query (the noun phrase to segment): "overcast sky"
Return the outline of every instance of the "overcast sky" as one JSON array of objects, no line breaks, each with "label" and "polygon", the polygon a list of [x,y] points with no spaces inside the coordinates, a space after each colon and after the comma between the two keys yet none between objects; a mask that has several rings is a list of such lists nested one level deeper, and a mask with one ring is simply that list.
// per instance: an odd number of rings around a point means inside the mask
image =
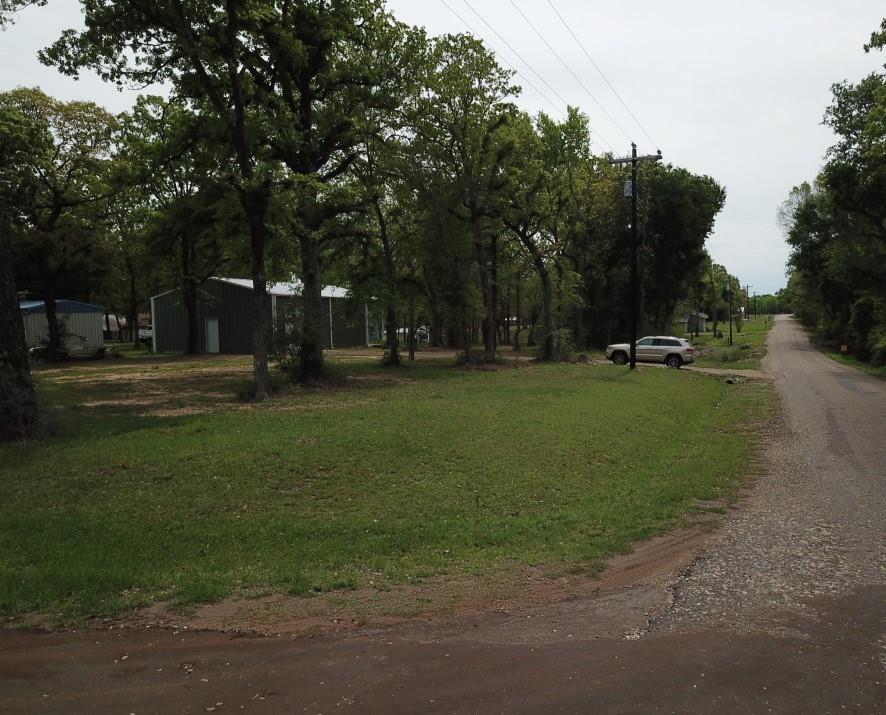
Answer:
[{"label": "overcast sky", "polygon": [[[632,138],[644,154],[660,148],[666,161],[715,178],[727,189],[727,201],[708,246],[714,258],[757,292],[772,292],[785,285],[784,267],[788,252],[775,221],[776,208],[794,185],[814,177],[833,138],[820,121],[830,98],[830,84],[845,79],[856,80],[884,64],[883,55],[865,55],[861,47],[886,13],[882,0],[748,0],[726,3],[703,0],[635,0],[631,3],[582,0],[550,0],[654,141],[650,141],[633,120],[557,17],[548,0],[514,0],[582,82],[575,79],[508,0],[467,0],[488,25],[461,0],[445,0],[501,58],[522,73],[516,80],[525,88],[517,103],[532,113],[543,110],[557,117],[564,99],[590,115],[598,150],[628,153]],[[0,35],[0,90],[36,85],[62,99],[91,99],[117,112],[129,108],[134,98],[89,76],[75,82],[39,64],[35,52],[53,41],[62,29],[81,25],[75,0],[50,0],[49,7],[24,10],[15,26]],[[389,8],[404,22],[425,26],[431,35],[468,30],[441,0],[389,0]],[[508,47],[505,41],[532,67],[531,71]],[[547,95],[547,100],[529,86],[529,81]]]}]

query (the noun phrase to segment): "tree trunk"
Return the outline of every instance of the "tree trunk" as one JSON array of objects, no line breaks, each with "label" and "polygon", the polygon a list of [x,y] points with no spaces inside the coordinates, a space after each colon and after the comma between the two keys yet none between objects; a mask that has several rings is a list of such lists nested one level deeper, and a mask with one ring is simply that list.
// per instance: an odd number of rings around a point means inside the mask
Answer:
[{"label": "tree trunk", "polygon": [[550,273],[542,261],[539,261],[540,265],[538,269],[543,288],[543,297],[542,320],[544,335],[544,339],[542,349],[541,359],[545,361],[551,360],[553,356],[554,337],[553,300],[553,288]]},{"label": "tree trunk", "polygon": [[443,333],[444,325],[442,316],[437,311],[432,308],[431,331],[431,346],[438,348],[442,346],[443,342]]},{"label": "tree trunk", "polygon": [[484,303],[484,309],[485,313],[482,325],[482,334],[484,345],[484,362],[495,362],[496,356],[495,316],[496,312],[496,294],[493,284],[493,279],[491,267],[485,244],[485,240],[479,224],[475,222],[473,229],[474,233],[474,243]]},{"label": "tree trunk", "polygon": [[522,328],[521,297],[521,274],[519,270],[516,275],[516,293],[515,297],[516,303],[516,327],[513,344],[515,351],[520,351],[520,335]]},{"label": "tree trunk", "polygon": [[[246,115],[246,101],[243,90],[235,39],[238,21],[239,5],[231,0],[227,5],[227,39],[231,56],[227,58],[228,79],[230,83],[233,114],[233,123],[229,126],[231,143],[236,153],[242,183],[238,189],[240,201],[249,227],[251,255],[251,269],[253,284],[253,362],[256,400],[265,400],[271,393],[271,382],[268,362],[269,310],[265,270],[265,248],[267,231],[265,223],[271,192],[267,182],[258,184],[255,180],[254,159],[250,151]],[[226,113],[224,107],[216,106],[219,112]]]},{"label": "tree trunk", "polygon": [[300,348],[300,379],[306,381],[320,378],[323,373],[323,338],[324,330],[328,330],[328,317],[323,314],[321,274],[318,243],[310,233],[303,233],[300,238],[302,261],[303,299],[303,321],[302,340]]},{"label": "tree trunk", "polygon": [[195,242],[182,234],[181,239],[181,269],[183,302],[186,311],[187,327],[187,354],[199,354],[199,335],[197,282],[194,269],[196,257],[196,251]]},{"label": "tree trunk", "polygon": [[0,227],[0,442],[25,438],[33,434],[37,423],[38,414],[35,394],[29,370],[28,354],[21,311],[16,290],[10,243],[7,232]]},{"label": "tree trunk", "polygon": [[127,259],[127,271],[129,275],[129,320],[132,330],[131,338],[134,348],[138,348],[140,344],[139,337],[138,306],[135,272],[131,261]]},{"label": "tree trunk", "polygon": [[411,362],[415,361],[416,342],[416,299],[414,294],[410,297],[409,318],[409,332],[408,341],[409,361]]},{"label": "tree trunk", "polygon": [[62,328],[59,321],[57,311],[55,286],[53,281],[44,287],[43,294],[48,331],[48,336],[47,355],[48,359],[53,361],[63,359],[64,355],[64,349],[62,335]]},{"label": "tree trunk", "polygon": [[386,306],[386,323],[388,354],[388,364],[392,366],[399,366],[401,362],[398,349],[399,341],[396,318],[397,312],[396,297],[398,293],[397,278],[392,245],[390,239],[386,217],[377,196],[372,199],[373,208],[379,225],[379,232],[382,243],[384,259],[385,275],[389,297]]},{"label": "tree trunk", "polygon": [[265,270],[265,248],[266,230],[264,221],[267,208],[267,196],[260,196],[257,201],[249,200],[250,208],[247,213],[250,230],[251,248],[251,267],[253,286],[253,361],[255,388],[255,399],[260,401],[269,398],[272,389],[268,362],[268,339],[269,327],[268,323],[269,309]]},{"label": "tree trunk", "polygon": [[399,353],[399,342],[396,305],[392,302],[386,303],[386,337],[388,352],[388,364],[392,366],[397,366],[401,365],[401,361]]},{"label": "tree trunk", "polygon": [[503,303],[503,310],[504,314],[502,322],[502,334],[500,342],[505,345],[510,345],[511,341],[511,300],[512,294],[510,281],[508,284],[508,288],[506,296]]},{"label": "tree trunk", "polygon": [[543,292],[542,323],[543,334],[542,351],[539,359],[549,361],[553,355],[553,335],[554,329],[553,306],[553,287],[550,272],[541,253],[529,233],[521,230],[516,232],[524,246],[530,254],[534,268],[542,283]]},{"label": "tree trunk", "polygon": [[186,311],[187,327],[187,354],[196,354],[200,352],[199,341],[198,298],[196,282],[192,276],[188,276],[183,282],[183,300]]}]

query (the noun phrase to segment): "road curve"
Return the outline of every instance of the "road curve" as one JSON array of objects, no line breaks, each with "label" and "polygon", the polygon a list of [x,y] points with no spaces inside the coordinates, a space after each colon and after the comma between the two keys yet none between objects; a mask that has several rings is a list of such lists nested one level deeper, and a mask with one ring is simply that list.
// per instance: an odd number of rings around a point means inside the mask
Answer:
[{"label": "road curve", "polygon": [[[462,619],[454,623],[305,638],[233,638],[217,633],[133,631],[40,634],[0,632],[0,712],[249,712],[522,713],[553,712],[878,713],[886,702],[886,384],[832,362],[811,348],[800,327],[785,317],[774,324],[764,369],[773,376],[783,403],[783,419],[767,451],[769,468],[740,509],[734,510],[698,559],[676,580],[660,588],[666,603],[643,634],[630,639],[591,632],[584,622],[593,608],[574,602],[509,615],[504,621]],[[539,636],[525,641],[496,637],[519,621],[531,622]],[[628,611],[656,601],[624,597],[619,608]]]}]

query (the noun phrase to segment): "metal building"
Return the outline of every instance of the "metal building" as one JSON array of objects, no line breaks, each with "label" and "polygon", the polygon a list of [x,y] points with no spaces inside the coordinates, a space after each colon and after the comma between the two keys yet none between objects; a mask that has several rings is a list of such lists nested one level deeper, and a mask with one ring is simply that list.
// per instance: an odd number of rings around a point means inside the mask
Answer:
[{"label": "metal building", "polygon": [[[200,286],[198,302],[199,350],[204,353],[247,354],[252,353],[252,281],[248,279],[216,278],[208,280]],[[363,346],[376,338],[377,329],[370,325],[368,308],[364,305],[354,306],[346,289],[327,285],[322,292],[324,314],[328,316],[328,330],[324,332],[324,349]],[[160,353],[183,352],[187,349],[188,323],[181,287],[150,298],[153,334],[153,350]],[[302,288],[300,281],[269,284],[270,305],[268,318],[272,327],[273,335],[272,345],[280,345],[285,338],[293,320],[297,320]]]},{"label": "metal building", "polygon": [[[55,300],[56,310],[61,328],[64,348],[72,357],[83,356],[92,356],[100,353],[104,347],[103,323],[105,310],[102,306],[71,300]],[[46,307],[44,301],[22,301],[19,306],[22,312],[27,348],[37,348],[45,346],[48,341],[48,324],[46,316]]]}]

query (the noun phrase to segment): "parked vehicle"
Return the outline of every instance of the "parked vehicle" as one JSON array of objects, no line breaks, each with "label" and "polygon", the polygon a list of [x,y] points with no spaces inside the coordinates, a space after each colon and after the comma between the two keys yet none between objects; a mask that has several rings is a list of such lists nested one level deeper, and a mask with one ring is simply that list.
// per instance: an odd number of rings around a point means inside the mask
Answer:
[{"label": "parked vehicle", "polygon": [[[695,350],[687,340],[671,336],[649,336],[636,341],[636,360],[642,362],[663,363],[672,368],[677,368],[695,361]],[[606,348],[605,356],[617,365],[625,365],[629,359],[630,347],[628,343],[610,345]]]}]

